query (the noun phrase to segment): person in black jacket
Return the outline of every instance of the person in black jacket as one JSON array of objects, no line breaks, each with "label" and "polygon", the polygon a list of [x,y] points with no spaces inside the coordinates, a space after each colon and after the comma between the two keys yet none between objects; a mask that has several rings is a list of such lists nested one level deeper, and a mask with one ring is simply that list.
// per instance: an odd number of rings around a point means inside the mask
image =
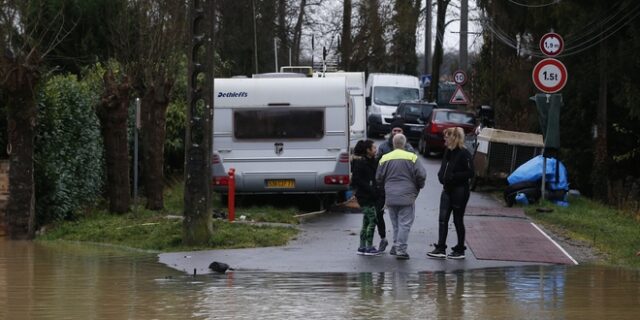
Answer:
[{"label": "person in black jacket", "polygon": [[[434,244],[435,249],[427,254],[430,258],[439,258],[464,259],[466,247],[464,246],[465,238],[465,228],[463,219],[470,192],[469,180],[473,177],[474,173],[473,163],[471,154],[464,146],[465,133],[461,127],[449,128],[444,130],[445,147],[440,169],[438,173],[438,178],[443,187],[440,200],[439,227],[439,232],[438,243]],[[448,223],[452,212],[457,236],[457,245],[452,248],[452,252],[446,255],[446,240],[448,232]]]},{"label": "person in black jacket", "polygon": [[354,148],[351,164],[352,175],[351,186],[355,191],[355,196],[364,214],[362,226],[360,234],[360,244],[356,254],[362,255],[373,256],[379,255],[383,252],[377,250],[372,244],[377,221],[375,208],[377,196],[377,191],[375,175],[377,168],[377,161],[375,157],[377,148],[372,140],[359,140]]}]

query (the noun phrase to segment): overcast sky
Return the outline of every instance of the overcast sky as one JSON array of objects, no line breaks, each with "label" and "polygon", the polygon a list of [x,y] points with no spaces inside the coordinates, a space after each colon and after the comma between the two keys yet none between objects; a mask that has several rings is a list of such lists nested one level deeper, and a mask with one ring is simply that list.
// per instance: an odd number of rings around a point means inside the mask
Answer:
[{"label": "overcast sky", "polygon": [[[342,24],[342,20],[343,0],[328,0],[323,3],[323,8],[314,12],[315,30],[308,30],[303,38],[307,38],[308,44],[303,46],[303,51],[305,55],[310,55],[310,33],[316,34],[315,51],[315,57],[319,57],[322,51],[323,46],[329,48],[336,49],[339,35],[335,30],[335,26]],[[447,11],[447,21],[454,20],[447,25],[445,32],[444,43],[445,52],[459,50],[460,37],[459,33],[460,29],[459,17],[460,11],[460,0],[452,0]],[[479,15],[479,11],[476,6],[476,1],[468,0],[469,4],[468,40],[469,52],[479,52],[482,45],[482,37],[476,33],[481,30],[480,24],[477,20]],[[417,32],[417,53],[421,56],[424,52],[424,43],[425,39],[424,30],[424,17],[421,16]],[[435,45],[435,31],[437,7],[436,6],[432,13],[433,20],[432,23],[432,52]],[[424,8],[426,4],[426,0],[422,0],[422,7]],[[437,0],[431,0],[435,4]],[[318,35],[323,33],[323,37]],[[305,39],[301,40],[305,43]]]},{"label": "overcast sky", "polygon": [[[460,24],[459,20],[460,10],[460,0],[452,0],[447,11],[447,21],[455,20],[448,24],[445,31],[444,44],[445,51],[458,51],[460,40]],[[473,34],[481,31],[481,27],[478,21],[479,11],[476,6],[476,1],[471,0],[467,0],[469,9],[468,33],[468,52],[474,51],[479,52],[482,45],[482,37],[478,34]],[[418,39],[417,50],[420,55],[424,52],[424,24],[418,30]],[[432,27],[432,46],[435,46],[435,23],[437,8],[432,13],[433,18]],[[423,8],[426,4],[426,0],[423,0]],[[437,0],[431,0],[435,4]]]}]

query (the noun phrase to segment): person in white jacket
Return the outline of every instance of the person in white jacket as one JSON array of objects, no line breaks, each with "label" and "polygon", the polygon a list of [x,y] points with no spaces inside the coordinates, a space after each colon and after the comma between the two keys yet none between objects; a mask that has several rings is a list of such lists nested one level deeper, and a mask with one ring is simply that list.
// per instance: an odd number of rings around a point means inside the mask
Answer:
[{"label": "person in white jacket", "polygon": [[424,168],[420,163],[416,154],[405,150],[406,138],[403,134],[397,133],[393,138],[393,144],[394,150],[382,156],[376,174],[376,179],[378,184],[384,187],[385,195],[385,204],[388,210],[390,219],[393,226],[393,245],[390,251],[390,255],[396,255],[396,259],[409,259],[409,255],[407,251],[408,246],[407,242],[409,233],[415,217],[415,201],[420,190],[424,187],[426,179],[426,172]]}]

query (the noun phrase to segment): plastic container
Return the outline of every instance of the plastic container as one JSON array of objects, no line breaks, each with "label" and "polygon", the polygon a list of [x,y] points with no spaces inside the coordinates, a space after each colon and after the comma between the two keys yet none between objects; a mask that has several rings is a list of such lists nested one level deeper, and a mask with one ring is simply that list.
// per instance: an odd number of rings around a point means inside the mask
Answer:
[{"label": "plastic container", "polygon": [[515,201],[520,204],[527,205],[529,204],[528,198],[527,198],[526,194],[520,192],[516,194]]}]

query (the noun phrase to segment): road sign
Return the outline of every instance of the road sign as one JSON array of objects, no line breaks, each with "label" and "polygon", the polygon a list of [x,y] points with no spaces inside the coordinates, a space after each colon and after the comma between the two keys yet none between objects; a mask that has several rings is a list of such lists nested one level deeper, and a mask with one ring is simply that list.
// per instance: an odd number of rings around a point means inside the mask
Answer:
[{"label": "road sign", "polygon": [[546,55],[551,57],[555,56],[559,54],[563,51],[564,47],[564,43],[563,39],[559,34],[551,32],[546,34],[541,37],[539,45],[541,51]]},{"label": "road sign", "polygon": [[420,86],[424,88],[429,86],[431,82],[431,74],[424,74],[420,76]]},{"label": "road sign", "polygon": [[455,90],[449,102],[451,104],[468,104],[469,100],[460,85],[457,85]]},{"label": "road sign", "polygon": [[537,63],[533,70],[532,76],[534,84],[539,90],[545,93],[555,93],[561,90],[566,84],[568,76],[567,70],[564,64],[558,60],[553,58],[546,58]]},{"label": "road sign", "polygon": [[465,84],[467,80],[467,76],[465,72],[461,70],[457,70],[454,74],[453,78],[455,83],[460,86],[464,85]]}]

